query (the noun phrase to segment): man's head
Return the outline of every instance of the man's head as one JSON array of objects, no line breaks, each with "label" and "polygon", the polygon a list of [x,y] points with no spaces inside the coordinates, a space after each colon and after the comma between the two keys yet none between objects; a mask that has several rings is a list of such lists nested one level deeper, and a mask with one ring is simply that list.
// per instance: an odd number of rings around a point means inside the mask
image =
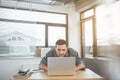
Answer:
[{"label": "man's head", "polygon": [[65,53],[66,55],[67,49],[67,44],[65,40],[61,39],[60,39],[56,41],[56,52],[59,57],[64,57]]}]

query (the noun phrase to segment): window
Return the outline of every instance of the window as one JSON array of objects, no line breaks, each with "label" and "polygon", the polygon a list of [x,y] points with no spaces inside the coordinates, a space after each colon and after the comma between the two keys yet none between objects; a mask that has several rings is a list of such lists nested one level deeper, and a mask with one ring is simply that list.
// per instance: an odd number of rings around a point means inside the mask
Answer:
[{"label": "window", "polygon": [[98,55],[101,56],[105,56],[103,57],[108,56],[106,57],[113,55],[117,54],[115,53],[120,53],[119,49],[120,45],[120,23],[119,21],[120,17],[119,13],[120,15],[120,7],[119,2],[120,1],[116,2],[108,6],[104,5],[98,6],[96,9],[96,15],[97,31],[97,36],[98,52],[99,52]]},{"label": "window", "polygon": [[[67,38],[66,34],[67,28],[66,21],[67,23],[66,18],[67,14],[57,13],[44,12],[34,11],[21,10],[13,9],[4,8],[0,8],[0,43],[0,56],[31,56],[35,55],[36,46],[37,48],[39,47],[41,48],[54,46],[55,39],[56,40],[60,38],[66,39]],[[59,34],[59,36],[54,34]],[[54,29],[55,33],[53,31]],[[52,25],[54,26],[51,26]]]},{"label": "window", "polygon": [[51,26],[49,26],[48,31],[48,38],[49,42],[48,40],[48,46],[54,46],[56,41],[56,40],[61,39],[66,39],[66,34],[65,27]]},{"label": "window", "polygon": [[[33,22],[31,21],[36,22],[42,22],[53,23],[57,23],[66,24],[66,15],[62,14],[56,14],[58,13],[54,14],[56,13],[51,13],[45,12],[47,13],[43,12],[31,11],[20,10],[12,9],[0,8],[0,14],[1,12],[0,18],[7,19],[16,20],[29,21]],[[22,17],[17,17],[20,16]]]},{"label": "window", "polygon": [[115,2],[115,3],[108,5],[110,6],[106,5],[100,5],[95,8],[83,11],[82,13],[81,11],[81,43],[82,49],[81,47],[82,58],[87,57],[92,57],[90,56],[97,57],[109,57],[113,56],[112,57],[117,55],[118,56],[120,52],[119,47],[120,49],[120,23],[119,21],[120,17],[119,12],[120,14],[120,7],[119,2]]},{"label": "window", "polygon": [[81,12],[80,16],[81,14],[81,48],[82,46],[81,51],[81,57],[83,58],[91,56],[94,56],[95,58],[96,55],[97,50],[96,52],[97,45],[96,42],[96,34],[95,36],[96,33],[94,20],[95,20],[94,16],[95,18],[94,13],[94,8],[91,8],[91,9]]},{"label": "window", "polygon": [[81,18],[83,19],[94,15],[94,11],[95,10],[91,9],[89,10],[88,10],[81,14],[82,15]]}]

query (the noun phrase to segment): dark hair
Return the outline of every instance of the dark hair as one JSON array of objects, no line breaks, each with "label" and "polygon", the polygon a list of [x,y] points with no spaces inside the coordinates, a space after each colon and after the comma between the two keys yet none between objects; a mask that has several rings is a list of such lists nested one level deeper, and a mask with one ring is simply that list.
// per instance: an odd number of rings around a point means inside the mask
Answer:
[{"label": "dark hair", "polygon": [[65,44],[67,47],[67,43],[64,39],[60,39],[56,41],[56,45],[61,45]]}]

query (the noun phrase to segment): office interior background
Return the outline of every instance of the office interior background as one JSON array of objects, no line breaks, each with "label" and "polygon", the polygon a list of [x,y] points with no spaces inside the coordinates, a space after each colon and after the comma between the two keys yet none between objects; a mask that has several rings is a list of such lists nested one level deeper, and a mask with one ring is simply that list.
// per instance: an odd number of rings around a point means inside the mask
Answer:
[{"label": "office interior background", "polygon": [[118,59],[119,55],[120,39],[120,30],[119,32],[120,26],[119,20],[120,18],[120,1],[118,0],[0,0],[0,67],[1,65],[0,71],[1,71],[0,75],[0,79],[3,80],[9,80],[13,75],[17,74],[17,73],[19,69],[25,69],[29,68],[34,69],[38,68],[38,65],[41,59],[45,54],[48,51],[53,48],[57,39],[65,39],[68,43],[68,47],[71,47],[78,51],[79,55],[85,62],[86,68],[89,68],[100,75],[104,77],[104,70],[111,67],[109,63],[112,60]]}]

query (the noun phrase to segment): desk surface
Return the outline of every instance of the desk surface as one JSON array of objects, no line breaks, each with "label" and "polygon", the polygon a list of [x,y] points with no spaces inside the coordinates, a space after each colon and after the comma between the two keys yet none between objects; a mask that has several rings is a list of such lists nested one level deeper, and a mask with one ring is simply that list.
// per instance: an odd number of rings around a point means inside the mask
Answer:
[{"label": "desk surface", "polygon": [[33,80],[39,80],[37,79],[42,80],[103,80],[103,78],[94,72],[89,69],[84,70],[86,71],[81,71],[75,72],[77,73],[73,76],[49,76],[48,77],[47,72],[41,71],[37,73],[33,73],[28,79]]}]

